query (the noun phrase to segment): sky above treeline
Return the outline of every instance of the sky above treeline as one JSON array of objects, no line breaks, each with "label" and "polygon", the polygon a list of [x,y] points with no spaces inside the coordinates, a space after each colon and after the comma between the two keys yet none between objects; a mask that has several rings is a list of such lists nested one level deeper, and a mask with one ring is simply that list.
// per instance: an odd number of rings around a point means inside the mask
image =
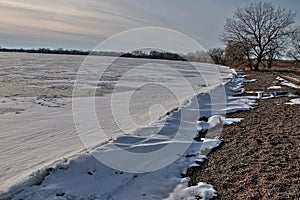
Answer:
[{"label": "sky above treeline", "polygon": [[[23,48],[33,48],[46,47],[53,48],[92,49],[101,42],[111,36],[130,29],[146,27],[162,27],[178,31],[194,39],[205,48],[217,47],[222,45],[219,40],[219,35],[222,31],[226,18],[231,17],[237,7],[243,7],[258,1],[240,0],[191,0],[187,1],[177,0],[100,0],[10,0],[0,0],[0,46],[4,47]],[[296,12],[296,24],[300,25],[300,0],[273,0],[273,4]]]}]

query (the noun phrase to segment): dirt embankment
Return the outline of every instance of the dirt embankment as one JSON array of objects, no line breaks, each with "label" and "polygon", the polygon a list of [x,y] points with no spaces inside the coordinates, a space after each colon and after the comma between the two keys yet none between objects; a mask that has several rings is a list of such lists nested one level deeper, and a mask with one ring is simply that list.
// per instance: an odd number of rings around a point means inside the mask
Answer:
[{"label": "dirt embankment", "polygon": [[[245,119],[241,122],[224,128],[221,137],[223,144],[215,151],[210,154],[208,160],[203,166],[189,169],[188,174],[191,178],[190,184],[195,184],[199,182],[206,182],[213,185],[218,192],[218,197],[215,199],[300,199],[300,105],[288,105],[284,103],[289,102],[290,97],[284,97],[275,99],[259,100],[258,105],[254,110],[226,115],[229,117],[241,117]],[[273,86],[276,82],[277,73],[258,73],[250,72],[248,79],[257,79],[257,82],[246,83],[246,90],[256,91],[260,90],[267,91],[268,86]],[[294,93],[299,93],[299,91],[285,87],[280,91],[286,91]]]}]

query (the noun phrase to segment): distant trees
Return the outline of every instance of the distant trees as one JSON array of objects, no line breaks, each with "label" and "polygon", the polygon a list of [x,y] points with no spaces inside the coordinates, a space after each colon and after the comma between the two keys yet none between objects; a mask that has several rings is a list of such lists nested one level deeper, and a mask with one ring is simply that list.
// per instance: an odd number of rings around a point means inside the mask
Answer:
[{"label": "distant trees", "polygon": [[295,60],[300,64],[300,27],[298,27],[298,28],[291,36],[291,49],[292,50],[288,51],[287,55],[291,58],[293,58]]},{"label": "distant trees", "polygon": [[34,53],[51,54],[61,54],[78,55],[88,55],[92,52],[89,51],[77,50],[72,50],[60,48],[56,49],[44,48],[33,49],[13,48],[1,48],[0,46],[0,52],[17,52],[30,53]]},{"label": "distant trees", "polygon": [[[228,18],[224,26],[224,30],[221,36],[221,41],[227,44],[227,54],[229,50],[231,60],[232,58],[236,65],[239,59],[247,61],[247,64],[251,69],[258,70],[260,65],[264,64],[269,67],[271,67],[274,61],[274,59],[281,55],[281,50],[287,46],[289,42],[289,37],[294,31],[293,27],[295,14],[291,11],[280,8],[275,8],[272,3],[267,2],[263,3],[259,3],[251,4],[249,7],[239,8],[235,11],[232,18]],[[237,50],[239,46],[241,48],[239,53]]]},{"label": "distant trees", "polygon": [[216,64],[225,65],[225,50],[222,48],[213,48],[208,50],[208,54],[214,62]]},{"label": "distant trees", "polygon": [[225,59],[226,65],[228,65],[232,67],[239,67],[239,66],[247,64],[247,62],[250,62],[251,58],[249,57],[250,53],[249,55],[250,48],[246,45],[241,43],[231,41],[230,43],[229,41],[225,49]]},{"label": "distant trees", "polygon": [[185,60],[184,55],[181,55],[174,53],[167,52],[163,51],[151,50],[148,52],[147,52],[140,50],[134,50],[134,51],[126,53],[124,53],[119,57],[124,57],[141,58],[159,59],[172,60],[178,60],[183,61]]},{"label": "distant trees", "polygon": [[166,52],[162,52],[153,50],[149,52],[149,58],[159,59],[174,60],[184,60],[183,56],[175,53]]},{"label": "distant trees", "polygon": [[187,61],[198,62],[209,63],[213,63],[213,60],[212,59],[206,51],[194,51],[196,52],[191,52],[187,53],[184,57]]}]

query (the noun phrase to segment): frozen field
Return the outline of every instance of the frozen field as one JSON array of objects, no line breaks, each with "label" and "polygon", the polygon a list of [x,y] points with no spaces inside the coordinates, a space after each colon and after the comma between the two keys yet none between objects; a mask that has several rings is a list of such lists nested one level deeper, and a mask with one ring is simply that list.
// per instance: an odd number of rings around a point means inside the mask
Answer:
[{"label": "frozen field", "polygon": [[[101,57],[94,57],[83,64],[86,66],[76,80],[76,75],[85,57],[80,56],[53,55],[10,53],[0,53],[0,60],[0,154],[0,188],[1,194],[17,183],[30,180],[35,183],[41,177],[37,170],[49,165],[58,160],[67,159],[72,155],[77,154],[85,149],[105,142],[119,135],[130,134],[137,130],[139,134],[148,134],[145,127],[165,121],[167,112],[179,107],[186,107],[190,111],[193,105],[189,100],[197,94],[210,92],[219,85],[228,82],[232,76],[232,71],[227,68],[209,64],[196,64],[192,66],[184,62],[125,58]],[[95,114],[103,131],[107,136],[99,136],[97,127],[79,120],[80,125],[85,131],[79,136],[76,129],[73,117],[72,108],[82,112],[83,116],[90,116],[89,110],[86,103],[92,102],[95,91]],[[133,150],[140,151],[143,143],[153,143],[149,139],[149,135],[131,138],[139,144]],[[170,139],[162,138],[155,138],[155,146],[170,143]],[[188,114],[190,122],[194,121],[200,115],[197,109],[193,114]],[[77,89],[75,95],[76,103],[72,105],[72,92],[75,81]],[[130,145],[124,136],[117,141],[123,146]],[[242,109],[240,104],[233,103],[229,109]],[[100,78],[96,79],[94,74],[100,70],[104,70]],[[83,161],[93,159],[89,157],[82,157]],[[171,170],[177,169],[176,164],[170,167]],[[112,62],[106,70],[102,69]],[[79,137],[84,138],[83,145]],[[121,101],[129,97],[129,101]],[[114,112],[111,108],[113,102]],[[244,109],[250,109],[246,105]]]}]

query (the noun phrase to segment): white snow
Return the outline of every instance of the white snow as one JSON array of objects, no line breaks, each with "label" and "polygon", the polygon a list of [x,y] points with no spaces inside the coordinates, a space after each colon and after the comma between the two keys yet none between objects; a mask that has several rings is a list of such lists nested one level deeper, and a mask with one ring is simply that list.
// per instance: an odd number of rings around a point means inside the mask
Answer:
[{"label": "white snow", "polygon": [[[31,184],[38,181],[34,178],[37,171],[53,165],[63,157],[68,158],[82,151],[85,147],[79,137],[73,119],[71,94],[76,74],[84,56],[78,56],[5,53],[1,58],[1,73],[0,80],[3,85],[7,86],[7,96],[0,98],[0,111],[6,111],[0,115],[0,144],[1,148],[0,155],[0,194],[6,192],[11,186]],[[91,65],[91,70],[86,72],[86,76],[80,78],[77,85],[84,92],[75,99],[86,102],[93,98],[88,92],[97,86],[100,94],[95,99],[96,112],[102,130],[109,134],[104,137],[99,134],[98,127],[89,126],[89,121],[80,124],[86,131],[88,147],[93,147],[100,144],[105,143],[119,135],[128,134],[138,128],[147,127],[162,118],[166,112],[174,108],[183,106],[194,95],[201,92],[207,92],[216,87],[221,82],[220,77],[226,79],[232,78],[231,69],[218,66],[195,63],[196,68],[200,70],[202,74],[195,73],[195,69],[183,62],[139,59],[130,59],[122,58],[109,70],[105,72],[104,80],[95,80],[91,78],[94,70],[102,67],[114,59],[113,57],[95,57],[98,65]],[[117,84],[116,77],[121,76],[125,70],[132,70],[120,82],[123,84],[116,87],[115,100],[116,107],[122,106],[112,122],[110,115],[111,111],[111,86]],[[135,94],[130,96],[132,103],[130,109],[131,119],[123,111],[124,106],[117,101],[135,90]],[[186,76],[195,92],[191,93],[185,88],[186,82],[180,75]],[[87,120],[90,114],[83,104],[75,108],[81,108]],[[141,87],[137,91],[133,87],[147,84],[153,87]],[[160,86],[160,84],[175,89],[172,91]],[[66,96],[57,98],[50,92],[57,92],[59,96]],[[160,65],[173,66],[173,71]],[[215,75],[215,71],[219,72],[221,77]],[[133,69],[132,66],[141,66]],[[205,76],[207,81],[200,77]],[[203,84],[207,87],[199,87]],[[158,74],[156,68],[160,69]],[[24,111],[13,111],[19,109]]]},{"label": "white snow", "polygon": [[225,125],[232,125],[234,123],[238,123],[242,121],[244,119],[242,118],[228,118],[222,117],[222,123]]},{"label": "white snow", "polygon": [[181,200],[183,199],[188,200],[192,200],[197,199],[194,197],[201,197],[204,199],[211,199],[216,196],[217,196],[216,191],[213,187],[212,185],[201,182],[200,182],[195,186],[186,187],[188,186],[189,179],[188,178],[184,178],[179,185],[177,185],[172,194],[167,198],[164,200]]},{"label": "white snow", "polygon": [[295,98],[297,99],[291,99],[290,102],[285,103],[287,104],[293,105],[300,104],[300,98]]},{"label": "white snow", "polygon": [[199,123],[197,127],[197,130],[200,131],[207,131],[208,129],[212,129],[220,125],[221,124],[222,124],[221,116],[219,115],[214,115],[210,117],[209,118],[207,122],[201,121]]},{"label": "white snow", "polygon": [[275,78],[278,80],[281,85],[287,86],[292,88],[299,89],[300,87],[300,86],[294,84],[280,77]]},{"label": "white snow", "polygon": [[280,86],[271,86],[266,89],[272,90],[273,89],[274,90],[283,88]]},{"label": "white snow", "polygon": [[[85,151],[77,134],[72,116],[71,97],[57,98],[42,95],[27,97],[17,97],[13,96],[1,98],[0,108],[16,108],[25,109],[19,113],[8,113],[1,115],[1,147],[0,158],[7,162],[1,162],[0,180],[3,184],[0,188],[1,197],[18,192],[12,199],[145,199],[181,198],[190,199],[200,196],[209,199],[216,194],[212,186],[204,183],[191,187],[187,186],[188,179],[182,178],[188,167],[196,167],[206,159],[206,154],[222,142],[217,138],[203,139],[203,142],[196,142],[192,139],[197,135],[198,128],[210,130],[223,125],[227,125],[243,120],[238,118],[224,118],[225,113],[252,109],[256,104],[254,98],[231,96],[244,92],[243,87],[244,78],[238,77],[231,79],[231,74],[240,75],[230,69],[217,66],[221,74],[222,80],[214,73],[216,66],[207,64],[194,64],[202,70],[201,76],[206,76],[205,81],[198,76],[181,62],[163,61],[166,65],[174,65],[178,70],[187,75],[190,82],[198,95],[195,97],[182,86],[184,83],[176,73],[170,73],[162,67],[160,73],[151,69],[158,66],[154,64],[143,66],[143,70],[138,69],[124,79],[117,96],[116,100],[121,99],[132,92],[132,88],[142,83],[163,83],[172,88],[180,95],[175,98],[173,94],[154,88],[141,88],[138,92],[131,96],[135,103],[131,111],[131,119],[126,118],[126,113],[119,112],[116,121],[112,122],[107,114],[110,110],[111,97],[110,90],[111,83],[105,82],[113,79],[125,69],[136,63],[142,66],[141,59],[122,59],[122,65],[116,67],[114,73],[107,73],[106,80],[99,82],[91,81],[87,72],[87,77],[78,81],[78,88],[92,88],[96,86],[105,87],[105,92],[95,98],[96,112],[102,128],[105,132],[110,134],[105,137],[99,136],[97,127],[91,126],[89,120],[80,123],[80,128],[84,128],[86,137],[84,141],[88,149]],[[35,81],[41,81],[33,87],[46,87],[59,83],[74,84],[74,67],[54,68],[48,69],[46,63],[36,71],[30,62],[30,67],[25,64],[15,67],[7,67],[3,69],[8,73],[18,70],[22,71],[21,75]],[[222,101],[223,93],[219,83],[226,84],[228,98]],[[84,102],[89,102],[90,96],[82,93],[75,99]],[[85,117],[89,119],[90,113],[79,105],[74,106],[82,110]],[[208,122],[197,122],[199,116],[209,116]],[[167,146],[171,146],[167,154],[152,154],[163,150]],[[163,118],[165,113],[178,106],[180,111],[175,111]],[[150,100],[164,106],[155,106],[147,107]],[[128,152],[136,157],[128,158],[120,153]],[[109,163],[99,162],[95,157],[101,160],[107,158]],[[46,74],[55,74],[55,77],[43,78]],[[109,58],[103,58],[103,63],[108,62]],[[58,67],[66,63],[56,64]],[[123,105],[118,100],[117,105]],[[68,77],[64,83],[64,76]],[[132,118],[136,123],[132,125]]]},{"label": "white snow", "polygon": [[[197,98],[193,98],[191,102],[179,111],[174,112],[163,121],[156,123],[151,126],[140,129],[128,135],[118,137],[109,143],[81,155],[58,162],[48,176],[45,176],[45,170],[39,171],[31,177],[39,177],[40,185],[19,186],[23,191],[12,198],[15,199],[111,199],[194,199],[198,197],[209,199],[216,196],[216,192],[211,185],[199,182],[197,186],[188,187],[188,179],[180,176],[185,174],[188,167],[198,167],[206,158],[206,154],[212,149],[220,145],[221,141],[217,139],[204,139],[203,142],[195,142],[193,139],[199,126],[203,128],[212,129],[222,124],[227,125],[243,120],[238,118],[226,118],[220,115],[226,110],[233,112],[237,110],[251,109],[254,104],[254,100],[247,100],[243,97],[228,97],[227,109],[220,109],[218,114],[211,116],[207,122],[197,122],[200,109],[195,109],[198,101],[206,97],[199,94]],[[122,163],[124,170],[136,167],[136,170],[140,169],[142,173],[132,173],[111,168],[101,163],[92,156],[105,155],[103,152],[108,152],[111,159],[118,163]],[[132,152],[144,153],[145,159],[134,162],[119,156],[119,148]],[[175,144],[174,148],[171,154],[167,156],[161,155],[158,157],[147,157],[147,152],[161,149],[165,144]],[[188,112],[184,119],[180,119],[185,122],[183,126],[179,131],[180,136],[174,138],[173,131],[180,117],[179,112]],[[165,162],[172,158],[176,158],[174,162],[158,170],[144,173],[147,169]],[[154,135],[150,134],[161,126],[161,122],[167,124],[166,129]],[[189,147],[183,154],[179,154],[178,150],[187,143],[192,143]],[[234,94],[238,90],[231,91],[228,86],[228,93]],[[209,103],[202,105],[206,110]],[[235,81],[239,82],[242,80],[238,79]],[[36,178],[30,181],[35,182]],[[184,134],[180,134],[182,130]]]},{"label": "white snow", "polygon": [[[298,96],[288,92],[270,92],[268,93],[262,93],[262,97],[260,98],[257,96],[245,96],[245,98],[249,98],[247,99],[251,101],[252,100],[256,101],[254,100],[258,99],[270,99],[274,98],[287,97],[294,97]],[[256,92],[255,92],[253,93],[258,93]]]},{"label": "white snow", "polygon": [[[159,199],[168,198],[168,196],[176,196],[180,195],[186,198],[192,198],[194,194],[190,191],[196,191],[197,187],[189,189],[186,184],[182,185],[182,181],[180,173],[183,168],[187,168],[197,156],[187,158],[184,156],[180,157],[177,161],[166,167],[157,171],[149,173],[139,173],[137,174],[124,172],[112,169],[100,163],[92,155],[86,154],[69,161],[68,162],[68,167],[61,169],[58,167],[54,169],[50,176],[46,177],[42,184],[38,186],[29,187],[22,189],[25,191],[15,196],[14,199],[34,200],[37,199],[51,199],[56,198],[60,195],[67,199],[69,198],[78,199],[113,199]],[[204,184],[200,184],[202,185],[200,194],[206,194],[213,189],[212,188],[204,187]],[[200,144],[193,144],[191,147],[192,151],[199,153]],[[181,184],[180,188],[175,188]]]}]

